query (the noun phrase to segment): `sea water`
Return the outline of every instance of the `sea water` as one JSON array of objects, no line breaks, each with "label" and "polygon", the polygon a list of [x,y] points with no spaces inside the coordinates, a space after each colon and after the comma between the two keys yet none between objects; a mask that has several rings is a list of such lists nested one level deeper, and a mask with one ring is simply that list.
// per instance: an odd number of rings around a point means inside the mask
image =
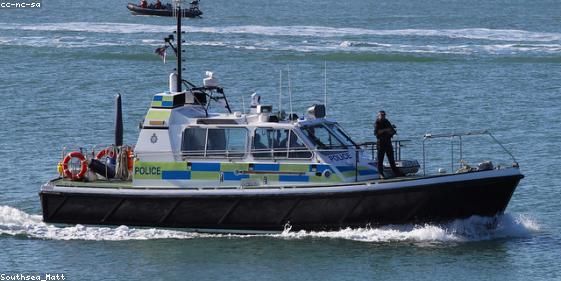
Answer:
[{"label": "sea water", "polygon": [[[282,108],[289,111],[287,71],[289,67],[294,112],[301,116],[313,103],[323,103],[327,84],[327,116],[338,120],[358,142],[371,141],[375,113],[383,108],[398,128],[398,138],[412,140],[403,150],[403,158],[422,160],[422,134],[488,129],[514,154],[524,176],[504,215],[497,218],[474,217],[440,224],[394,225],[325,232],[285,231],[279,233],[250,235],[198,234],[175,229],[43,224],[38,196],[40,185],[54,177],[63,146],[90,146],[113,142],[114,95],[122,93],[126,143],[134,144],[152,95],[167,89],[167,77],[174,67],[173,55],[165,63],[153,52],[174,29],[173,19],[130,15],[123,1],[76,2],[78,1],[43,1],[41,9],[0,9],[0,181],[0,274],[63,274],[70,280],[108,279],[191,280],[451,280],[552,280],[561,278],[560,160],[561,142],[561,5],[560,1],[334,1],[202,1],[203,19],[185,19],[185,78],[200,86],[206,70],[214,71],[235,110],[242,111],[242,96],[247,103],[252,92],[260,93],[264,102],[279,108],[279,75],[282,71]],[[489,140],[465,138],[463,157],[471,166],[485,160],[493,160],[495,165],[511,165],[514,160]],[[427,173],[434,173],[440,168],[451,171],[459,167],[450,160],[450,139],[427,145]]]}]

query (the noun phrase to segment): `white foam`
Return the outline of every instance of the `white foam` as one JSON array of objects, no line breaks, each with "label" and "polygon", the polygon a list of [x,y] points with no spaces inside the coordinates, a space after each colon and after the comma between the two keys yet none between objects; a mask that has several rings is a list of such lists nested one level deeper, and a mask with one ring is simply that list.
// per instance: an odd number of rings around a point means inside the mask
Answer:
[{"label": "white foam", "polygon": [[292,232],[289,229],[276,237],[291,239],[317,238],[341,239],[368,242],[465,242],[487,240],[502,238],[529,237],[540,229],[535,220],[523,215],[514,216],[509,214],[505,214],[496,218],[482,217],[474,216],[467,219],[460,220],[456,220],[450,223],[439,225],[430,224],[420,225],[396,225],[373,228],[344,229],[339,231],[311,232],[304,231]]},{"label": "white foam", "polygon": [[227,237],[248,238],[257,236],[275,239],[307,239],[312,238],[341,239],[366,242],[398,242],[402,241],[419,242],[464,242],[516,237],[527,237],[538,231],[540,227],[534,219],[523,215],[504,215],[497,218],[472,217],[464,220],[458,220],[442,225],[398,225],[373,228],[344,229],[337,231],[310,232],[304,231],[290,231],[289,227],[283,232],[279,234],[247,235],[232,235],[204,234],[157,228],[133,228],[125,226],[120,226],[115,228],[77,225],[76,226],[60,227],[43,223],[40,215],[31,215],[12,207],[6,206],[0,206],[0,235],[23,236],[30,238],[41,239],[66,240],[89,240],[102,241],[170,239],[217,238]]},{"label": "white foam", "polygon": [[125,34],[130,33],[143,33],[168,32],[174,28],[170,26],[148,25],[142,24],[112,23],[77,22],[67,22],[65,23],[48,23],[34,24],[32,25],[26,24],[4,23],[0,24],[0,30],[15,30],[38,31],[59,31],[82,32],[105,33]]},{"label": "white foam", "polygon": [[[237,49],[268,51],[284,51],[308,53],[313,52],[339,52],[362,53],[376,53],[380,54],[391,53],[418,54],[442,54],[465,55],[481,54],[500,55],[532,55],[536,54],[557,55],[561,54],[561,43],[536,43],[488,42],[492,44],[406,44],[402,43],[398,44],[383,42],[383,39],[371,40],[344,40],[317,38],[294,42],[268,37],[266,38],[231,38],[219,40],[190,40],[185,43],[190,46],[219,47]],[[67,35],[63,36],[57,34],[50,36],[6,36],[0,37],[0,45],[15,46],[68,48],[89,48],[119,46],[159,46],[163,44],[160,40],[136,38],[113,38],[90,36]]]},{"label": "white foam", "polygon": [[385,44],[374,42],[354,41],[343,41],[338,45],[341,47],[347,48],[352,47],[390,47],[393,45],[391,44]]},{"label": "white foam", "polygon": [[18,46],[41,47],[70,48],[85,48],[96,47],[119,46],[130,46],[143,45],[158,46],[162,45],[161,41],[145,39],[141,40],[126,40],[122,39],[114,40],[98,38],[89,38],[81,36],[56,36],[52,37],[32,36],[18,36],[16,37],[0,37],[0,45]]},{"label": "white foam", "polygon": [[23,236],[31,238],[61,240],[97,240],[95,241],[109,240],[113,241],[120,240],[141,240],[164,239],[188,239],[196,237],[203,237],[203,235],[193,233],[163,229],[142,229],[130,228],[126,226],[120,226],[116,228],[104,227],[92,227],[79,225],[68,227],[58,227],[43,223],[40,215],[30,215],[22,211],[12,207],[6,206],[0,206],[0,234],[16,236]]},{"label": "white foam", "polygon": [[508,54],[535,53],[540,53],[555,54],[561,52],[561,44],[515,44],[511,43],[497,44],[484,44],[440,45],[421,45],[399,44],[384,44],[376,42],[356,41],[343,41],[339,43],[340,49],[351,52],[387,52],[410,53],[424,53],[447,54],[472,54],[481,53],[501,55]]},{"label": "white foam", "polygon": [[450,54],[463,55],[480,54],[503,55],[534,54],[557,54],[561,53],[561,44],[523,44],[525,45],[506,43],[508,44],[481,44],[459,45],[421,45],[399,44],[389,44],[377,42],[353,41],[308,41],[295,44],[287,44],[274,40],[267,40],[259,41],[251,40],[245,41],[237,40],[235,41],[189,41],[186,45],[197,46],[220,47],[239,49],[269,51],[285,51],[309,53],[312,52],[339,52],[362,53],[376,53],[435,54]]},{"label": "white foam", "polygon": [[[298,36],[321,37],[362,36],[366,35],[375,36],[405,36],[438,37],[506,41],[535,41],[544,42],[561,40],[561,33],[534,32],[530,31],[509,29],[471,28],[457,29],[409,29],[381,30],[361,28],[339,28],[320,26],[268,26],[247,25],[241,26],[204,27],[188,26],[183,27],[187,32],[196,33],[239,34],[250,34],[270,36]],[[0,23],[0,30],[58,31],[90,32],[101,33],[116,33],[120,34],[133,33],[167,33],[174,29],[174,26],[153,25],[143,24],[113,23],[75,22],[65,23],[46,23],[30,25],[28,24]]]}]

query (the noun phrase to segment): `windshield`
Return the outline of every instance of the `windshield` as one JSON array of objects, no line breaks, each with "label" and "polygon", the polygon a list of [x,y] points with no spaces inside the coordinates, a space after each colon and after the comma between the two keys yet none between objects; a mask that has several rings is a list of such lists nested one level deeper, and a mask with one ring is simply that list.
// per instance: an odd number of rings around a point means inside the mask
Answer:
[{"label": "windshield", "polygon": [[329,124],[325,124],[334,132],[334,134],[348,146],[356,146],[356,144],[340,126],[339,124],[335,123],[327,123]]},{"label": "windshield", "polygon": [[325,127],[321,124],[317,124],[319,125],[307,126],[302,127],[302,131],[307,138],[314,144],[317,149],[343,149],[347,147],[347,145],[343,143],[332,133]]}]

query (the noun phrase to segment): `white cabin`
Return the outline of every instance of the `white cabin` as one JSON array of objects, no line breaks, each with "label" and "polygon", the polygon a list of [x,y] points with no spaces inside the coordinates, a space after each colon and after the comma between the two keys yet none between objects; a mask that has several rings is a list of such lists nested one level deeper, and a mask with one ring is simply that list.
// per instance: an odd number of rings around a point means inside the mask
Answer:
[{"label": "white cabin", "polygon": [[[133,171],[133,187],[181,187],[185,188],[218,187],[230,187],[316,185],[370,180],[378,178],[378,173],[374,165],[361,157],[362,152],[337,122],[325,118],[325,109],[323,105],[315,105],[309,109],[308,116],[285,121],[282,113],[272,114],[272,106],[262,105],[258,95],[253,95],[250,113],[230,112],[227,102],[222,90],[213,78],[213,85],[182,92],[166,92],[155,95],[143,122],[135,150],[135,159]],[[208,106],[214,101],[214,107],[224,101],[228,113],[211,113]]]}]

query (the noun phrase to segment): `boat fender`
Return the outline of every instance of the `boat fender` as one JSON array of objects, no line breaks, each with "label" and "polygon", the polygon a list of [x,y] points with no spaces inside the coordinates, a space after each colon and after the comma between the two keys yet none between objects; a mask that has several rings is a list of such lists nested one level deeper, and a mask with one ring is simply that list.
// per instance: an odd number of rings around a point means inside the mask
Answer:
[{"label": "boat fender", "polygon": [[128,148],[127,151],[127,167],[130,173],[133,169],[134,163],[134,153],[133,148]]},{"label": "boat fender", "polygon": [[114,178],[115,176],[115,170],[113,166],[107,164],[100,161],[96,159],[92,159],[89,166],[91,170],[92,170],[96,173],[106,178]]},{"label": "boat fender", "polygon": [[[75,151],[67,154],[67,155],[63,160],[62,164],[62,168],[64,175],[74,181],[82,179],[86,173],[88,169],[88,167],[86,159],[83,154],[77,151]],[[77,174],[73,174],[68,165],[72,158],[76,158],[80,160],[81,164],[80,166],[80,170]]]},{"label": "boat fender", "polygon": [[63,176],[64,173],[63,172],[62,162],[59,162],[57,165],[57,171],[61,177],[62,176]]}]

